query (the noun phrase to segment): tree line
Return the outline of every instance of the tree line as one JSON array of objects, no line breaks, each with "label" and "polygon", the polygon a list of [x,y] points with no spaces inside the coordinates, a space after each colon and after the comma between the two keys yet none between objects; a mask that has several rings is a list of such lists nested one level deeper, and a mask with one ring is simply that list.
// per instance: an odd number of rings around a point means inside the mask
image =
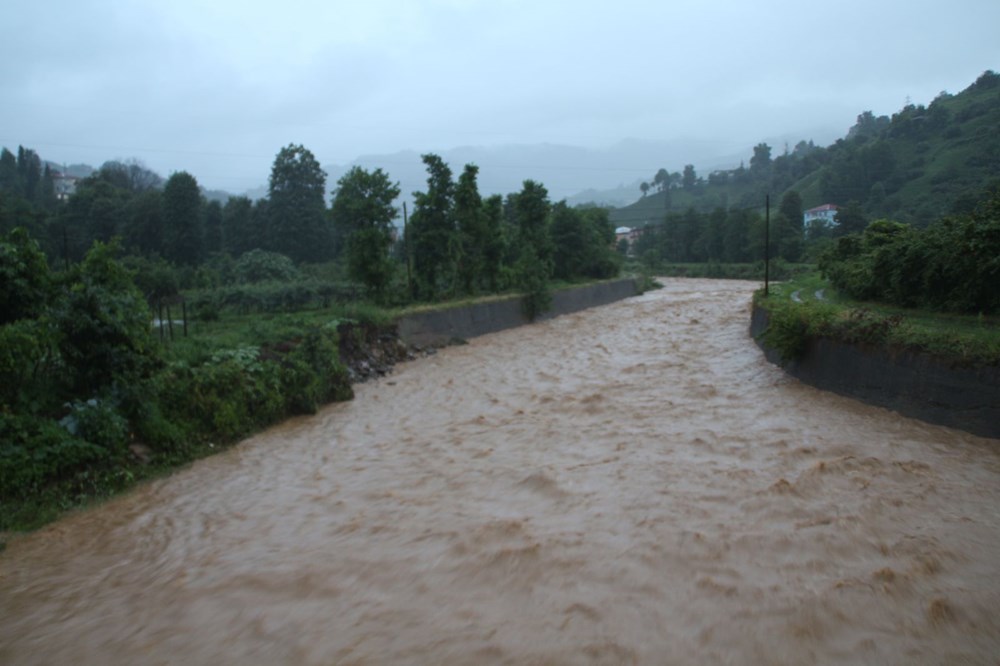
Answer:
[{"label": "tree line", "polygon": [[770,231],[765,230],[768,215],[759,204],[748,208],[716,208],[709,212],[700,212],[693,207],[682,213],[672,212],[665,215],[662,222],[639,228],[639,235],[632,249],[633,254],[644,263],[654,268],[665,263],[742,263],[762,261],[765,255],[765,241],[770,240],[770,256],[792,263],[804,261],[812,257],[818,248],[822,248],[834,232],[834,228],[819,224],[804,228],[802,199],[796,191],[788,191],[781,199],[780,204],[770,212]]},{"label": "tree line", "polygon": [[401,191],[384,171],[353,168],[336,183],[328,207],[326,175],[314,155],[304,146],[292,144],[281,149],[273,162],[265,198],[230,197],[225,203],[206,199],[195,177],[182,170],[164,179],[135,161],[110,161],[76,184],[75,192],[63,201],[54,196],[53,175],[32,150],[19,147],[18,156],[5,149],[0,160],[0,232],[23,226],[38,241],[51,261],[66,266],[81,261],[94,242],[109,243],[117,237],[141,283],[150,281],[143,274],[165,274],[165,264],[176,271],[148,293],[216,285],[234,276],[232,261],[254,251],[283,256],[298,266],[332,263],[341,268],[332,272],[360,284],[371,299],[380,303],[425,301],[513,289],[536,289],[554,279],[607,278],[617,273],[620,263],[612,250],[614,235],[606,209],[569,207],[564,202],[552,203],[542,184],[527,180],[521,192],[484,197],[478,192],[478,167],[469,163],[455,179],[449,166],[433,153],[422,156],[428,172],[426,190],[415,193],[415,207],[404,230],[397,227],[401,212],[394,204]]}]

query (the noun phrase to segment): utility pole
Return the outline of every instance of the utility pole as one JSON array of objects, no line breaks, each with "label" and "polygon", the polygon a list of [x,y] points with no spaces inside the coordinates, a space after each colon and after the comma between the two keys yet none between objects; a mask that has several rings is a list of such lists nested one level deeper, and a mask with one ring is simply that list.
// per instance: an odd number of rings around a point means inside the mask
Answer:
[{"label": "utility pole", "polygon": [[765,288],[764,286],[765,297],[769,297],[769,262],[770,248],[769,231],[770,227],[769,220],[769,193],[765,197]]},{"label": "utility pole", "polygon": [[404,251],[407,274],[407,289],[412,299],[413,294],[413,290],[411,270],[411,259],[410,238],[408,230],[408,222],[407,205],[405,201],[403,203],[404,227]]}]

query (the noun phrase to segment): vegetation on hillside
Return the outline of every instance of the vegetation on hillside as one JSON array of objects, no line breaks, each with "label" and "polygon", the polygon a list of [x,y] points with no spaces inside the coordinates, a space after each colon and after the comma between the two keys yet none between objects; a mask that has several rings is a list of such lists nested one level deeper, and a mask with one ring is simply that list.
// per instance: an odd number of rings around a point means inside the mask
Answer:
[{"label": "vegetation on hillside", "polygon": [[638,201],[611,214],[616,225],[639,226],[660,222],[666,214],[684,214],[689,208],[704,214],[718,208],[761,210],[766,193],[778,198],[789,190],[799,192],[805,209],[828,203],[844,207],[853,205],[868,219],[887,217],[922,227],[945,214],[969,212],[982,191],[997,180],[1000,166],[1000,75],[988,70],[969,87],[955,96],[942,91],[928,106],[908,104],[890,117],[863,111],[845,137],[825,148],[803,141],[777,155],[765,142],[755,146],[748,165],[699,176],[692,165],[685,165],[683,173],[658,169]]}]

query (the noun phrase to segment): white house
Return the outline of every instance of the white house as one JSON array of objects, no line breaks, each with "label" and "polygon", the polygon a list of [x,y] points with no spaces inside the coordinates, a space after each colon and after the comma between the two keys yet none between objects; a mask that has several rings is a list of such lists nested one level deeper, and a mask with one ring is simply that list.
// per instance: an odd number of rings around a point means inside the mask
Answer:
[{"label": "white house", "polygon": [[75,177],[57,171],[52,173],[53,184],[56,196],[60,200],[65,200],[75,193],[77,183],[79,179]]},{"label": "white house", "polygon": [[818,220],[828,226],[832,226],[835,221],[835,217],[838,210],[838,206],[831,204],[824,204],[822,205],[805,211],[803,217],[803,223],[805,227],[809,226],[811,222]]}]

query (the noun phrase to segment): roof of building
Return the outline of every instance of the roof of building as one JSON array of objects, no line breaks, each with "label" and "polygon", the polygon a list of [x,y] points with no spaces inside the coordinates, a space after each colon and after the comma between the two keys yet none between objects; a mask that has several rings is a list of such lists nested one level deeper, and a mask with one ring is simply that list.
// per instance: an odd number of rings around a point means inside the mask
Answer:
[{"label": "roof of building", "polygon": [[829,211],[838,211],[838,206],[831,204],[823,204],[823,205],[806,210],[805,214],[826,212]]}]

